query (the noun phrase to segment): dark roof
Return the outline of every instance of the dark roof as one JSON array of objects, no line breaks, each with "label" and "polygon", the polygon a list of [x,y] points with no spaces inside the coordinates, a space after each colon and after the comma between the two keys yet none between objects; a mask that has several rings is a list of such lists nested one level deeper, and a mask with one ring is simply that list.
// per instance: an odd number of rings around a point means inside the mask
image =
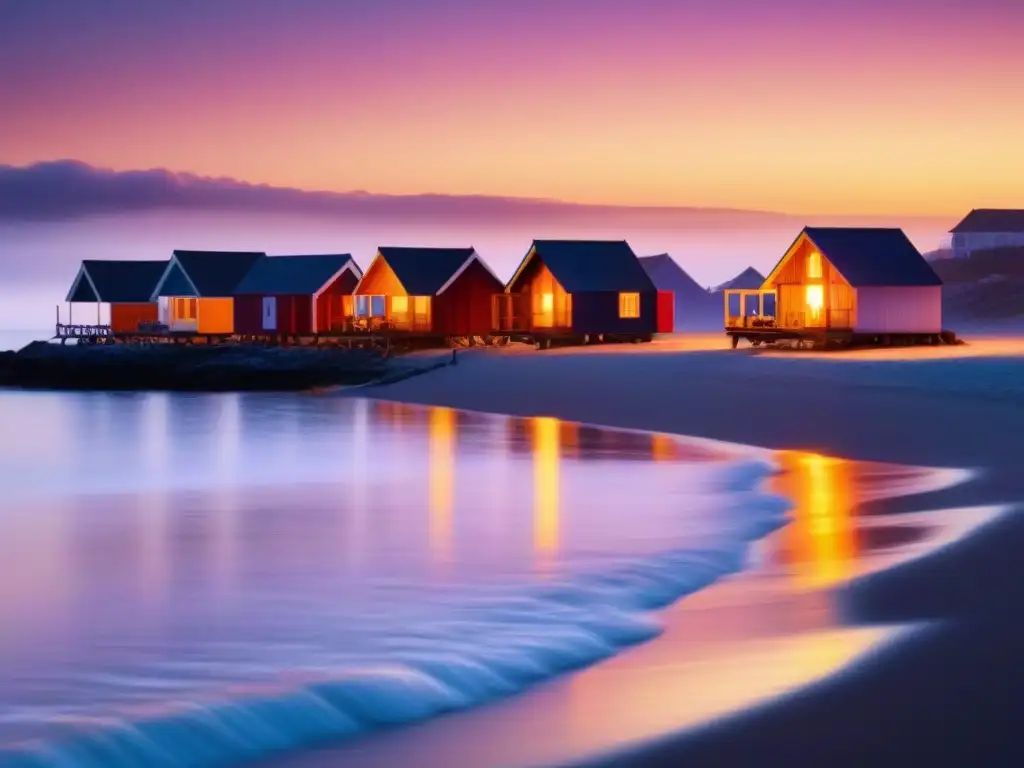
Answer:
[{"label": "dark roof", "polygon": [[[609,291],[651,292],[656,290],[651,279],[626,241],[534,240],[532,248],[567,293],[575,293]],[[516,274],[522,269],[522,263]]]},{"label": "dark roof", "polygon": [[380,247],[378,252],[392,270],[407,293],[414,296],[434,296],[475,252],[473,247],[458,248]]},{"label": "dark roof", "polygon": [[[174,256],[186,276],[201,297],[231,297],[238,285],[258,260],[265,257],[264,253],[252,252],[205,251],[174,250]],[[174,295],[179,292],[179,282],[176,275],[169,274],[160,291],[161,295]]]},{"label": "dark roof", "polygon": [[949,232],[954,233],[969,233],[973,232],[988,233],[1007,233],[1024,232],[1024,210],[1018,209],[974,209]]},{"label": "dark roof", "polygon": [[941,280],[927,261],[910,241],[902,230],[897,228],[843,228],[807,227],[803,231],[820,250],[825,257],[852,286],[941,286]]},{"label": "dark roof", "polygon": [[67,302],[148,303],[157,284],[169,261],[138,261],[84,260],[76,281],[68,295]]},{"label": "dark roof", "polygon": [[338,254],[336,255],[301,255],[266,257],[257,261],[236,288],[235,294],[282,295],[312,295],[325,288],[334,276],[350,263],[358,280],[361,274],[349,254]]},{"label": "dark roof", "polygon": [[765,281],[765,278],[759,271],[752,267],[748,267],[733,278],[726,282],[714,288],[715,293],[731,289],[752,290],[761,288]]},{"label": "dark roof", "polygon": [[678,297],[683,296],[688,297],[707,294],[707,290],[695,281],[668,253],[639,258],[640,262],[657,289],[663,291],[673,291]]}]

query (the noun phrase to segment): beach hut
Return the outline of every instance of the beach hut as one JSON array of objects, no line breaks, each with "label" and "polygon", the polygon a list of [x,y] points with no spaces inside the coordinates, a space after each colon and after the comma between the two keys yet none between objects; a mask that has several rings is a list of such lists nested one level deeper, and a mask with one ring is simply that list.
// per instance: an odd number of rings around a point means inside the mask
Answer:
[{"label": "beach hut", "polygon": [[326,332],[342,328],[346,317],[351,315],[351,294],[363,274],[349,254],[332,255],[303,255],[267,257],[257,261],[234,291],[234,329],[235,333],[256,335],[267,334],[306,335]]},{"label": "beach hut", "polygon": [[838,336],[936,336],[942,333],[942,281],[901,229],[805,227],[758,289],[725,290],[726,331],[750,339],[749,335],[737,331],[757,330],[769,333],[831,333]]},{"label": "beach hut", "polygon": [[554,336],[595,337],[647,340],[657,331],[657,290],[641,263],[626,241],[535,240],[505,289],[506,296],[495,300],[495,324],[502,329]]},{"label": "beach hut", "polygon": [[354,318],[359,327],[388,329],[451,337],[485,335],[491,332],[491,298],[502,291],[504,286],[473,248],[431,248],[381,247],[356,287],[354,293]]},{"label": "beach hut", "polygon": [[84,260],[66,297],[67,303],[96,303],[96,319],[99,326],[101,304],[108,304],[110,308],[110,328],[113,333],[132,333],[139,330],[140,323],[156,322],[158,318],[158,307],[152,296],[155,287],[167,266],[167,261],[140,261]]},{"label": "beach hut", "polygon": [[231,334],[234,330],[234,292],[256,262],[265,257],[264,253],[244,252],[175,250],[152,294],[152,300],[158,302],[160,319],[171,331],[207,334]]}]

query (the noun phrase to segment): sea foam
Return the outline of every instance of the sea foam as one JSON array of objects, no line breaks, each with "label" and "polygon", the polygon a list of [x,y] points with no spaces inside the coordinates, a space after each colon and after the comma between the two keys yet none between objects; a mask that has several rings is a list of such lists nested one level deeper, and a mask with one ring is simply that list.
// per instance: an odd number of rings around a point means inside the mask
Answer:
[{"label": "sea foam", "polygon": [[[760,461],[729,464],[716,477],[717,490],[729,492],[721,513],[724,535],[705,548],[670,549],[643,557],[604,557],[548,581],[468,587],[449,596],[436,620],[423,621],[391,633],[372,655],[325,657],[305,667],[281,670],[273,682],[242,688],[231,686],[199,694],[166,688],[159,708],[128,708],[67,723],[53,736],[0,751],[0,766],[98,768],[214,766],[237,765],[312,746],[339,742],[358,735],[472,707],[523,691],[530,685],[607,658],[624,648],[654,638],[661,630],[656,611],[743,567],[749,543],[784,523],[788,502],[756,489],[772,467]],[[172,677],[173,663],[164,669]]]}]

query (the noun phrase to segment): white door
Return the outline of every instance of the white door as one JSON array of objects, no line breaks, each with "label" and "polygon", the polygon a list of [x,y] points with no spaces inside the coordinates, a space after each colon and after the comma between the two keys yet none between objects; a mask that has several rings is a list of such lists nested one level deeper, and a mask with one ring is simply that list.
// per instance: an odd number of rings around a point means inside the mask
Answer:
[{"label": "white door", "polygon": [[276,297],[263,297],[262,328],[269,331],[276,330]]}]

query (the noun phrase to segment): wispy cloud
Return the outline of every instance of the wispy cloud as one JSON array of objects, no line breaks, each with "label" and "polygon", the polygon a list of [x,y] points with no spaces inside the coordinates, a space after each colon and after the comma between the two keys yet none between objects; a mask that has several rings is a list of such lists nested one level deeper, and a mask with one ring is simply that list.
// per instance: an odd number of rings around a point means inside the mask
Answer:
[{"label": "wispy cloud", "polygon": [[782,223],[791,217],[778,213],[715,208],[671,207],[637,207],[584,205],[554,200],[476,195],[421,194],[413,195],[382,195],[364,191],[338,192],[311,191],[251,183],[229,178],[213,178],[161,169],[120,171],[98,168],[76,160],[58,160],[23,166],[0,165],[0,219],[30,221],[60,220],[103,214],[117,214],[158,210],[181,210],[265,212],[340,215],[350,217],[378,217],[486,223],[526,221],[534,223],[570,220],[574,222],[601,221],[610,216],[625,225],[708,227]]}]

